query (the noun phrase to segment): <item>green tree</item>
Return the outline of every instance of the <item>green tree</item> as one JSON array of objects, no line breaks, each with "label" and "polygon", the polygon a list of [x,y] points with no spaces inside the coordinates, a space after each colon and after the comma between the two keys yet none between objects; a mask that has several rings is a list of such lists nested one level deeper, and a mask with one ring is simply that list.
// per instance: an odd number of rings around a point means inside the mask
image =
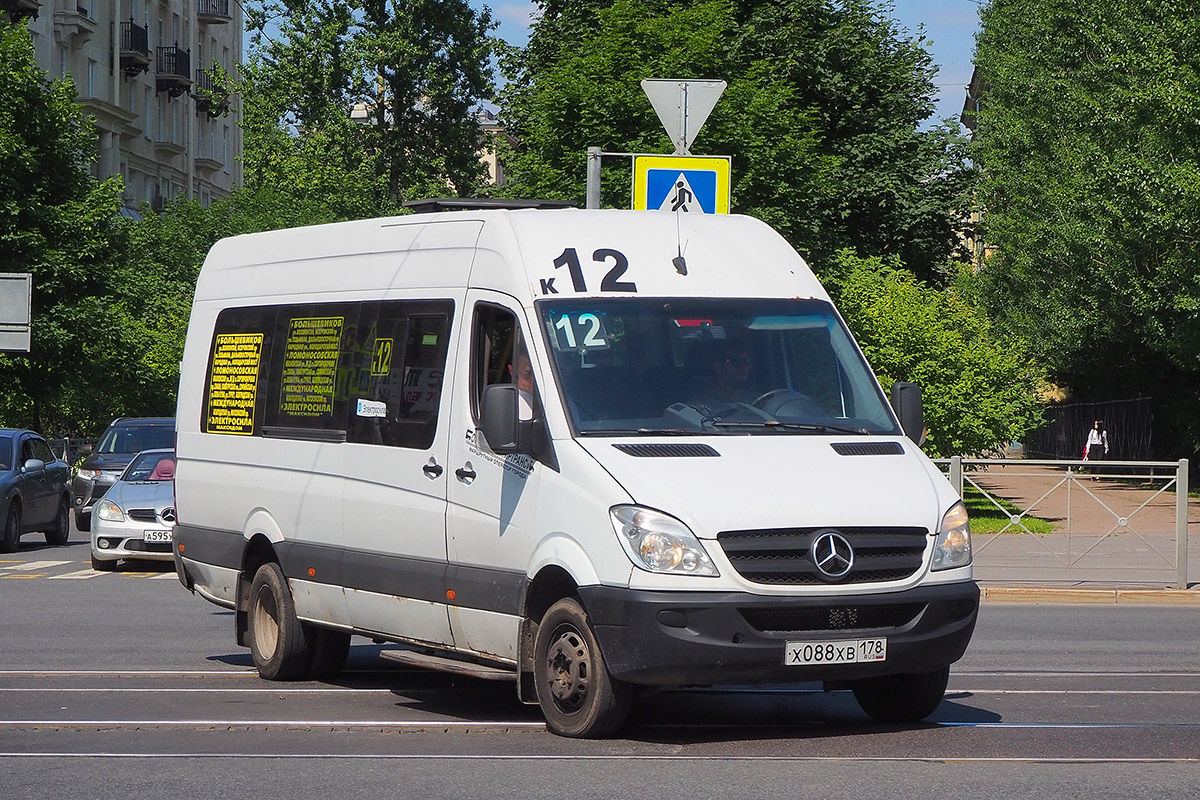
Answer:
[{"label": "green tree", "polygon": [[88,172],[95,153],[94,128],[76,104],[74,87],[69,80],[50,81],[38,65],[26,25],[0,22],[0,263],[6,271],[33,274],[31,353],[0,354],[0,415],[8,425],[24,425],[48,432],[77,432],[87,429],[92,401],[107,395],[121,395],[113,380],[128,367],[123,361],[135,336],[130,330],[115,288],[114,272],[128,228],[118,218],[120,179],[96,182]]},{"label": "green tree", "polygon": [[381,0],[320,0],[276,2],[269,0],[246,10],[253,51],[239,87],[245,102],[246,186],[306,197],[307,203],[322,202],[336,218],[352,218],[392,212],[405,200],[449,193],[470,195],[479,192],[485,171],[479,159],[480,137],[473,110],[492,95],[491,31],[495,26],[487,9],[477,12],[464,0],[414,0],[401,6]]},{"label": "green tree", "polygon": [[1051,0],[995,0],[984,7],[975,60],[989,87],[978,120],[974,153],[982,169],[981,206],[985,209],[986,241],[997,249],[980,276],[981,291],[999,325],[1026,338],[1056,379],[1084,400],[1113,399],[1149,394],[1159,402],[1157,450],[1172,457],[1200,451],[1200,180],[1200,19],[1194,9],[1164,0],[1062,3]]},{"label": "green tree", "polygon": [[[848,245],[866,254],[896,255],[923,277],[933,279],[956,246],[954,219],[960,219],[972,173],[965,161],[964,143],[944,127],[919,132],[917,125],[932,114],[935,69],[919,35],[903,35],[889,16],[891,5],[860,0],[805,0],[664,2],[660,0],[547,0],[526,48],[506,51],[502,63],[509,82],[501,97],[501,118],[518,143],[504,152],[510,195],[553,197],[583,203],[586,150],[591,145],[618,152],[670,152],[669,142],[638,82],[649,77],[723,78],[730,84],[692,147],[695,152],[733,156],[733,209],[769,221],[816,264]],[[605,170],[603,204],[627,206],[629,170],[614,165]]]},{"label": "green tree", "polygon": [[884,387],[900,379],[921,385],[928,436],[925,450],[934,456],[981,455],[1001,449],[1010,441],[1018,440],[1041,421],[1038,393],[1045,381],[1023,342],[996,334],[984,312],[966,302],[955,288],[940,290],[923,285],[894,259],[859,258],[849,251],[841,251],[823,278],[837,296],[838,306]]}]

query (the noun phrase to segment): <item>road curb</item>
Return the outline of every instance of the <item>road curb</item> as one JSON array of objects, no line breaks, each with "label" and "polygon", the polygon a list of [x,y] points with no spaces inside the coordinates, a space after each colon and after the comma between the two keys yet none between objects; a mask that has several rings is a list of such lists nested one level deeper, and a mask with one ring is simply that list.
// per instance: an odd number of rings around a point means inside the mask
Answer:
[{"label": "road curb", "polygon": [[987,586],[981,586],[981,601],[986,602],[1086,604],[1107,605],[1200,605],[1200,589],[1143,589]]}]

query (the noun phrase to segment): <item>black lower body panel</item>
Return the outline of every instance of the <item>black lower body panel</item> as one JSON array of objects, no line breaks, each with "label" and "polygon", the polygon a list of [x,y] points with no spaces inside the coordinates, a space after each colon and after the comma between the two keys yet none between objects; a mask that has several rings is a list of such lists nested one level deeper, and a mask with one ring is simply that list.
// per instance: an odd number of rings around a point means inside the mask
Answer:
[{"label": "black lower body panel", "polygon": [[[593,586],[579,589],[612,676],[636,684],[661,686],[780,683],[851,680],[879,675],[933,672],[958,660],[964,653],[976,623],[980,593],[974,581],[917,588],[895,593],[813,597],[770,597],[737,592],[660,592]],[[887,660],[845,664],[785,666],[786,642],[838,642],[879,637],[887,638]]]}]

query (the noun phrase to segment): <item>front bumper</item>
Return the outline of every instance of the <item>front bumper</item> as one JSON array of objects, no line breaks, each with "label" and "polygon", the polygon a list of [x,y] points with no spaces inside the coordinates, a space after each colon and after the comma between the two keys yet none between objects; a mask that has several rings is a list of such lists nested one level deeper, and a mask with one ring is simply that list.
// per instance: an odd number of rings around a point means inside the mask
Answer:
[{"label": "front bumper", "polygon": [[73,507],[77,513],[85,515],[90,514],[92,506],[115,484],[117,477],[103,474],[97,479],[87,479],[76,476],[73,480],[71,486],[71,495]]},{"label": "front bumper", "polygon": [[[579,588],[611,675],[616,678],[640,685],[758,684],[848,680],[888,674],[928,673],[955,662],[965,653],[978,614],[979,590],[973,581],[884,594],[777,598],[737,592],[652,592],[597,586]],[[885,662],[805,666],[784,666],[786,641],[831,642],[886,636],[888,654]]]},{"label": "front bumper", "polygon": [[[140,524],[135,529],[121,524],[103,523],[99,520],[94,520],[91,536],[91,554],[99,561],[115,561],[123,559],[170,561],[174,560],[173,541],[159,542],[144,542],[145,532],[149,530],[170,532],[172,529],[152,524]],[[100,547],[101,539],[110,545],[104,549]]]}]

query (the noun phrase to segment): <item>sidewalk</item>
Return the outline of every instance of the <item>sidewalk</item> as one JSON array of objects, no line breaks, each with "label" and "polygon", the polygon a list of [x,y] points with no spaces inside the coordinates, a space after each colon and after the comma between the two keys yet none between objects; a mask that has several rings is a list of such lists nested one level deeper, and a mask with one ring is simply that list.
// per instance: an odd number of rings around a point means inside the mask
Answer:
[{"label": "sidewalk", "polygon": [[1188,503],[1188,589],[1178,589],[1175,493],[1158,491],[1165,483],[1159,479],[1152,489],[1107,477],[1076,476],[1067,482],[1064,469],[1012,461],[1002,465],[989,465],[986,471],[969,471],[966,477],[983,491],[1010,502],[1029,515],[1045,519],[1056,527],[1052,534],[1030,534],[1014,526],[1002,534],[977,534],[973,537],[975,570],[984,602],[1030,602],[1118,604],[1184,604],[1200,606],[1200,503],[1193,499]]}]

